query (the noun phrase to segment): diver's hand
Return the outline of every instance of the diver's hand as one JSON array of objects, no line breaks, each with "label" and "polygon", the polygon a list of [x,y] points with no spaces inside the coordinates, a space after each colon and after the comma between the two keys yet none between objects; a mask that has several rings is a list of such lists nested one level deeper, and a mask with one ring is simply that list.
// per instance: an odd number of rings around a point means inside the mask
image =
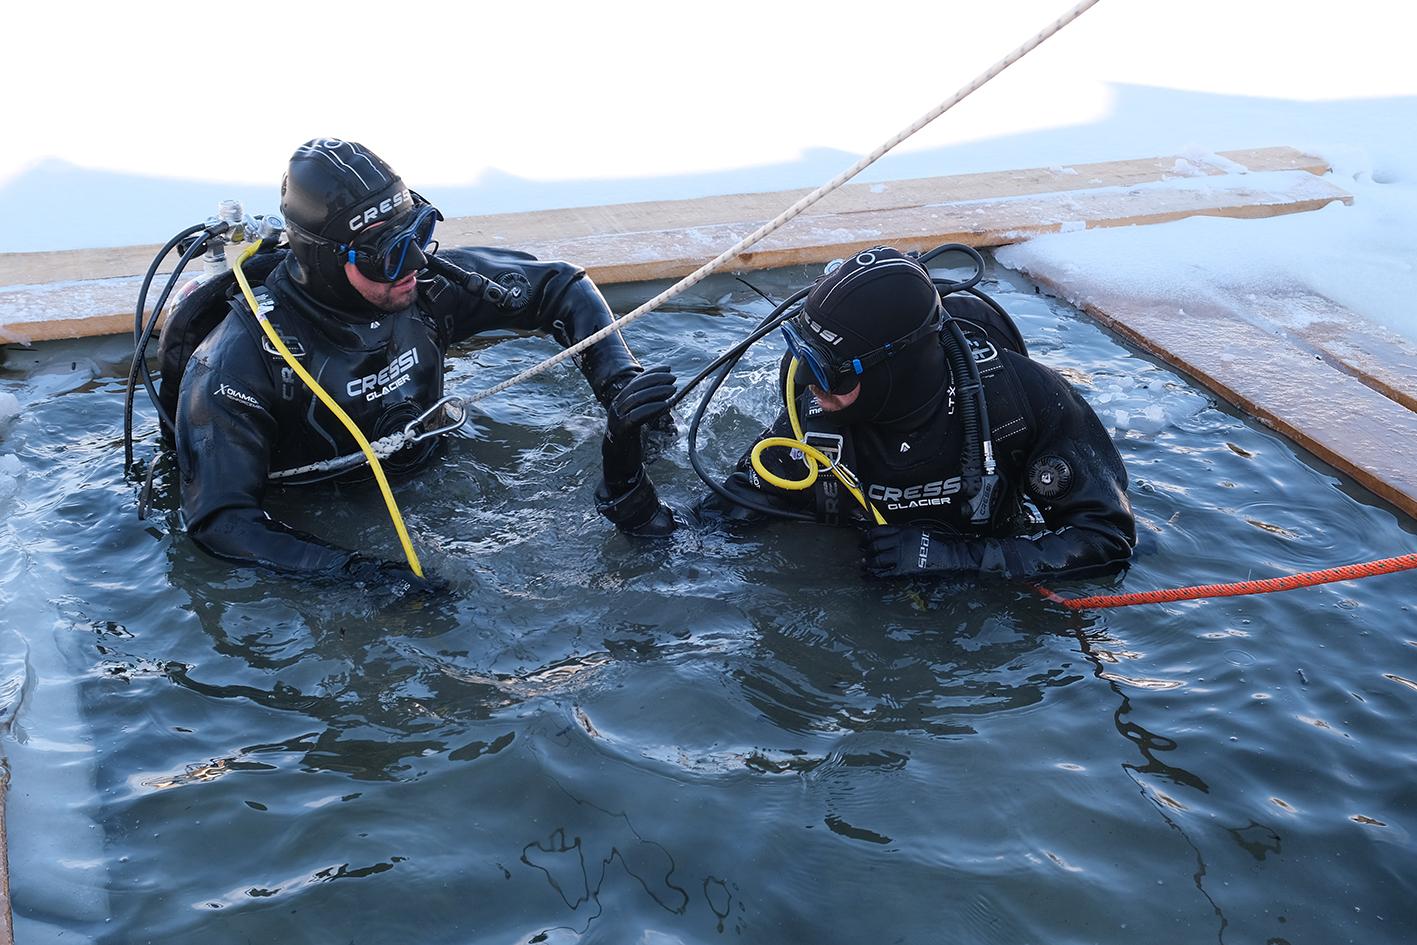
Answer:
[{"label": "diver's hand", "polygon": [[635,481],[642,468],[644,460],[643,427],[669,414],[669,402],[675,394],[676,379],[668,366],[658,366],[644,371],[626,384],[616,395],[607,407],[607,431],[602,450],[605,480],[613,488],[627,486]]},{"label": "diver's hand", "polygon": [[937,576],[959,572],[963,566],[958,549],[958,541],[917,527],[878,525],[868,529],[863,536],[861,546],[864,557],[863,566],[868,576],[879,578],[899,578]]},{"label": "diver's hand", "polygon": [[433,597],[448,593],[451,587],[447,581],[435,575],[416,576],[405,563],[379,560],[354,553],[340,569],[342,573],[372,596],[387,598],[392,602],[418,597]]},{"label": "diver's hand", "polygon": [[652,482],[644,469],[645,449],[642,433],[647,425],[668,420],[672,431],[672,420],[669,416],[669,403],[676,391],[676,380],[669,367],[659,366],[644,371],[624,385],[607,406],[607,431],[602,444],[603,480],[596,494],[598,510],[623,531],[637,535],[668,535],[676,525],[672,512],[659,501]]},{"label": "diver's hand", "polygon": [[653,463],[672,448],[679,434],[679,428],[672,410],[667,410],[646,422],[642,428],[642,441],[644,453],[643,462],[647,464]]},{"label": "diver's hand", "polygon": [[[679,434],[679,426],[671,409],[667,411],[648,420],[642,427],[643,462],[648,465],[653,463],[673,446]],[[608,385],[602,402],[609,410],[609,404],[614,401],[618,394],[645,371],[642,367],[636,365],[626,373]]]},{"label": "diver's hand", "polygon": [[668,404],[675,392],[676,379],[669,367],[663,365],[647,369],[625,384],[612,400],[607,410],[607,431],[612,438],[620,439],[668,410]]}]

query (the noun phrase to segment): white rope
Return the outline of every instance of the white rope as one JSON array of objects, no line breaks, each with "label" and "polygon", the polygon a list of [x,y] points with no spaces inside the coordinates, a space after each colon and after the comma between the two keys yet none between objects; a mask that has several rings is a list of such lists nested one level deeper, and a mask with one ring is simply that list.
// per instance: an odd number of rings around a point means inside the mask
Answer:
[{"label": "white rope", "polygon": [[[471,395],[461,402],[464,408],[548,370],[616,332],[694,285],[858,174],[888,152],[949,110],[1096,4],[1099,0],[1083,0],[1065,14],[1010,53],[953,95],[856,163],[798,201],[699,269],[624,316],[555,355],[486,390]],[[352,454],[272,473],[268,478],[275,480],[358,465],[363,459],[363,453]],[[375,453],[382,459],[403,447],[405,434],[399,432],[372,443]]]},{"label": "white rope", "polygon": [[[367,460],[362,452],[355,452],[327,460],[319,461],[302,466],[271,472],[267,478],[272,481],[277,481],[303,475],[353,467],[361,464]],[[399,431],[370,443],[371,449],[381,461],[402,449],[407,438],[403,431]]]},{"label": "white rope", "polygon": [[692,287],[745,250],[785,224],[869,166],[896,146],[949,110],[1096,4],[1099,0],[1083,0],[1061,17],[996,63],[970,83],[853,165],[793,204],[780,214],[680,281],[607,326],[547,359],[486,390],[473,394],[462,402],[467,406],[499,393],[570,358],[653,310],[675,296]]}]

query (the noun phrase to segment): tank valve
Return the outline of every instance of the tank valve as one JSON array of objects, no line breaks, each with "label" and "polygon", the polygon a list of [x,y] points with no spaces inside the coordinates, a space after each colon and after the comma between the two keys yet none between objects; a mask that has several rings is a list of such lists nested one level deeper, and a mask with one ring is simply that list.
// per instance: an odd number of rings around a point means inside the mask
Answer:
[{"label": "tank valve", "polygon": [[205,237],[207,244],[203,259],[203,279],[210,278],[229,271],[225,251],[226,245],[258,240],[278,241],[285,230],[284,219],[278,214],[258,214],[248,217],[240,200],[225,199],[218,202],[216,214],[207,219]]}]

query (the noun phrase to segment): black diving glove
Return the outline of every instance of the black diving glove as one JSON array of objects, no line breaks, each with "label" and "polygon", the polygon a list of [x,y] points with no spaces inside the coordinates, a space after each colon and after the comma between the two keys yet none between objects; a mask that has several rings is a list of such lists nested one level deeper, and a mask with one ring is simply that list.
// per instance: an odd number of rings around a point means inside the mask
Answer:
[{"label": "black diving glove", "polygon": [[406,563],[381,560],[354,553],[340,569],[341,574],[347,577],[372,596],[388,598],[392,602],[418,597],[432,597],[447,594],[452,587],[447,581],[434,575],[416,576]]},{"label": "black diving glove", "polygon": [[644,371],[623,386],[607,407],[607,430],[602,451],[606,484],[614,491],[622,491],[632,485],[642,473],[645,456],[643,429],[669,414],[669,402],[676,392],[676,379],[668,366],[657,366]]},{"label": "black diving glove", "polygon": [[[643,424],[641,442],[644,455],[643,462],[650,465],[671,448],[678,437],[679,429],[672,410],[667,410]],[[603,401],[608,413],[610,405],[622,391],[643,374],[644,370],[636,365],[633,371],[616,380],[607,389],[608,397]]]},{"label": "black diving glove", "polygon": [[643,433],[647,425],[668,415],[668,405],[675,393],[676,380],[668,367],[660,366],[645,371],[626,384],[607,407],[607,431],[602,444],[603,480],[596,492],[597,510],[625,533],[644,536],[665,536],[674,531],[676,524],[672,511],[659,501],[652,482],[644,468],[645,450]]},{"label": "black diving glove", "polygon": [[972,569],[960,552],[960,542],[917,527],[878,525],[868,529],[863,536],[861,546],[864,557],[863,566],[868,576],[879,578],[900,578],[938,576],[963,572]]}]

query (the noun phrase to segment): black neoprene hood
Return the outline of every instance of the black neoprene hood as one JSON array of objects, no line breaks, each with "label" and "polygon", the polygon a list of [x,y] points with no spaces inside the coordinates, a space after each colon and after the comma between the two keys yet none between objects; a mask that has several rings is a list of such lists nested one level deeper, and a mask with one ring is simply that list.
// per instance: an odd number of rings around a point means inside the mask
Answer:
[{"label": "black neoprene hood", "polygon": [[850,257],[816,284],[806,299],[804,311],[813,324],[808,325],[841,362],[859,356],[905,336],[933,318],[938,305],[938,293],[926,271],[914,260],[892,248],[874,247]]},{"label": "black neoprene hood", "polygon": [[350,285],[344,271],[345,258],[337,247],[356,241],[364,230],[398,218],[415,208],[409,189],[387,163],[361,144],[332,138],[317,138],[303,144],[292,155],[281,189],[281,210],[290,226],[288,232],[294,263],[290,268],[294,282],[320,302],[356,315],[372,308]]},{"label": "black neoprene hood", "polygon": [[[915,260],[890,247],[875,247],[859,252],[817,282],[806,299],[803,311],[807,327],[838,364],[857,358],[903,338],[935,319],[940,297],[927,271]],[[943,398],[948,374],[942,352],[932,333],[901,349],[861,374],[859,395],[851,406],[836,411],[842,423],[875,422],[889,425],[910,422],[929,413]]]},{"label": "black neoprene hood", "polygon": [[287,220],[316,235],[339,242],[348,242],[370,224],[395,218],[412,207],[408,189],[389,165],[368,149],[354,142],[327,138],[313,140],[301,146],[292,156],[282,187],[282,212]]}]

